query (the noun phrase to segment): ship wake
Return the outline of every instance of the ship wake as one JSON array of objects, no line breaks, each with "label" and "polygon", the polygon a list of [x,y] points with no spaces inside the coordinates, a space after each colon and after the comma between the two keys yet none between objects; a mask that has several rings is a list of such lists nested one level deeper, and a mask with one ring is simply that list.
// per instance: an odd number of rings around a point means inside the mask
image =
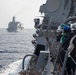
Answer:
[{"label": "ship wake", "polygon": [[[22,60],[18,60],[18,61],[12,63],[8,65],[8,67],[3,68],[3,69],[0,74],[1,75],[19,75],[17,74],[21,71],[22,67]],[[27,57],[25,61],[25,70],[29,62],[30,58],[31,57]]]}]

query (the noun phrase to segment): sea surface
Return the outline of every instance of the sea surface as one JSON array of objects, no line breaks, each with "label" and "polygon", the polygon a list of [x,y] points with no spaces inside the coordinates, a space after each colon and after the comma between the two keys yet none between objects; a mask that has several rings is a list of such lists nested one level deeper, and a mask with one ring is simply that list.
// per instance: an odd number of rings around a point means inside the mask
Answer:
[{"label": "sea surface", "polygon": [[[4,71],[6,72],[8,71],[7,68],[10,64],[11,66],[11,68],[15,68],[15,67],[19,65],[17,64],[20,64],[23,57],[28,54],[32,54],[34,50],[34,47],[32,43],[31,42],[32,39],[34,39],[32,35],[33,35],[34,32],[35,34],[35,30],[33,29],[24,29],[23,31],[17,32],[7,32],[7,30],[5,29],[0,29],[0,75],[15,75],[13,74],[7,74],[9,73],[5,74],[7,73],[3,74]],[[5,70],[3,71],[1,70]]]}]

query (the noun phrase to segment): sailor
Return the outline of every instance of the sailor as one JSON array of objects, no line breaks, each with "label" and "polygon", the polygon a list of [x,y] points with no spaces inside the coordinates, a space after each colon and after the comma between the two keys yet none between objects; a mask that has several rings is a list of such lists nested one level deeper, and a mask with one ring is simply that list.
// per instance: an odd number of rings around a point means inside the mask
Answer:
[{"label": "sailor", "polygon": [[[63,29],[63,33],[61,39],[60,38],[60,43],[61,43],[63,47],[66,41],[70,42],[68,40],[70,40],[72,33],[71,32],[71,28],[67,25],[65,25]],[[66,48],[68,47],[64,48],[64,50],[68,49]],[[69,38],[70,39],[68,39],[68,38]],[[65,46],[66,46],[66,45],[65,44]]]},{"label": "sailor", "polygon": [[[64,32],[61,38],[60,44],[61,42],[60,52],[61,62],[61,66],[63,66],[63,63],[66,51],[68,49],[69,43],[71,39],[74,35],[74,34],[75,33],[71,32],[71,28],[67,25],[65,26],[64,26],[63,30]],[[68,57],[68,61],[66,65],[66,70],[68,74],[69,75],[71,72],[71,68],[69,64],[69,59]]]},{"label": "sailor", "polygon": [[63,62],[65,54],[65,50],[67,50],[67,48],[69,45],[69,35],[71,31],[70,27],[66,25],[65,25],[63,29],[64,33],[63,33],[61,38],[60,41],[61,46],[60,47],[60,52],[61,62]]},{"label": "sailor", "polygon": [[[68,68],[69,69],[70,67],[71,71],[72,69],[73,75],[75,75],[74,72],[75,74],[76,64],[76,23],[73,23],[71,27],[72,30],[74,34],[75,35],[71,38],[70,43],[68,47],[68,51],[69,51],[68,56],[69,60],[67,69]],[[71,75],[71,73],[69,74]],[[69,71],[68,70],[68,72],[69,72]]]},{"label": "sailor", "polygon": [[[72,25],[71,30],[70,27],[66,26],[63,28],[64,32],[64,35],[62,37],[63,41],[62,44],[62,48],[63,48],[60,54],[61,54],[62,63],[63,63],[66,50],[72,51],[68,53],[70,54],[70,56],[69,54],[66,66],[66,70],[68,74],[69,75],[71,75],[73,70],[73,74],[75,72],[76,64],[76,56],[75,58],[76,50],[75,52],[76,48],[75,49],[76,45],[76,36],[75,38],[76,34],[76,24]],[[74,45],[73,46],[73,44],[74,44]]]},{"label": "sailor", "polygon": [[65,24],[60,24],[62,25],[58,26],[57,31],[57,35],[56,39],[59,43],[63,32],[63,27],[64,29]]}]

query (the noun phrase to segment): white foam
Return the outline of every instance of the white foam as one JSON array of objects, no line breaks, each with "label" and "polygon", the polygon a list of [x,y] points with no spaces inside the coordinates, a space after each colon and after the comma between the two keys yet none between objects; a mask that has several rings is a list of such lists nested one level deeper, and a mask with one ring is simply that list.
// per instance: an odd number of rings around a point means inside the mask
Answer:
[{"label": "white foam", "polygon": [[[8,68],[4,68],[6,69],[2,71],[4,72],[0,74],[1,75],[18,75],[18,72],[20,72],[22,68],[22,60],[17,60],[19,61],[13,62],[13,63],[8,65]],[[25,70],[26,68],[30,58],[27,58],[25,61]]]}]

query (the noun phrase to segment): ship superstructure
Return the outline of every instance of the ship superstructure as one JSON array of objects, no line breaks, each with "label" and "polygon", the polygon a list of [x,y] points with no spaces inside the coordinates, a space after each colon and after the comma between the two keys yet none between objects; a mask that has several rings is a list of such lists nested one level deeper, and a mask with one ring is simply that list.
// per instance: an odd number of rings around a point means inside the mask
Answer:
[{"label": "ship superstructure", "polygon": [[[58,65],[57,64],[59,52],[59,47],[61,45],[56,42],[56,30],[59,25],[65,23],[63,24],[67,24],[69,25],[74,22],[76,21],[76,0],[47,0],[45,4],[41,5],[39,11],[41,14],[44,13],[44,16],[40,16],[43,17],[43,20],[41,24],[40,25],[40,20],[41,19],[37,18],[34,19],[35,25],[34,27],[36,28],[36,32],[37,33],[33,34],[34,40],[32,40],[33,45],[34,43],[35,49],[34,54],[32,55],[28,55],[24,57],[22,67],[22,72],[21,70],[20,75],[65,75],[64,70],[65,70],[65,66],[67,61],[68,52],[67,50],[65,56],[64,60],[63,65],[60,70],[57,69]],[[26,70],[24,70],[24,61],[27,56],[32,56],[31,61],[30,59],[29,64]],[[51,59],[54,58],[54,59],[52,62]]]},{"label": "ship superstructure", "polygon": [[24,29],[24,28],[21,23],[15,20],[15,17],[13,17],[11,22],[9,22],[7,30],[9,32],[14,32],[19,31]]}]

